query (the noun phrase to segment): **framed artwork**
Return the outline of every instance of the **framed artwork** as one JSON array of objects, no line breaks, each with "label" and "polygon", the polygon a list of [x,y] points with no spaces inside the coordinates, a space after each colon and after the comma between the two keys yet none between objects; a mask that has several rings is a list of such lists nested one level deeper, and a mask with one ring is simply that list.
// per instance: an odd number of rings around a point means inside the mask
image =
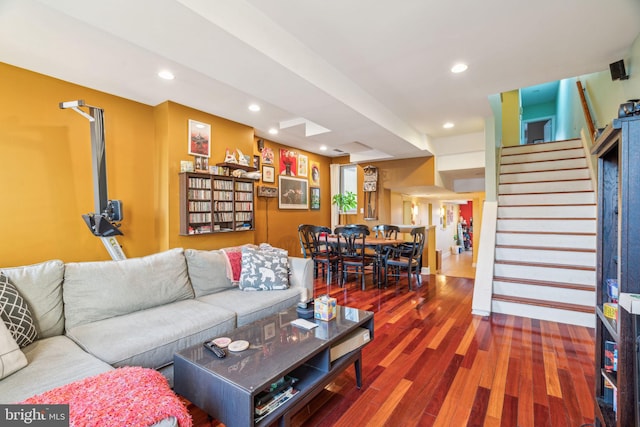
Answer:
[{"label": "framed artwork", "polygon": [[274,153],[271,147],[264,147],[261,154],[262,158],[262,163],[266,165],[269,165],[274,164]]},{"label": "framed artwork", "polygon": [[258,155],[254,155],[253,158],[253,167],[257,169],[255,170],[260,170],[260,156]]},{"label": "framed artwork", "polygon": [[263,165],[262,168],[262,181],[265,183],[274,183],[275,181],[275,169],[273,166]]},{"label": "framed artwork", "polygon": [[188,153],[195,156],[210,157],[211,126],[208,124],[189,119],[188,124],[188,130],[189,138]]},{"label": "framed artwork", "polygon": [[304,179],[289,177],[285,175],[279,175],[279,209],[308,209],[308,181]]},{"label": "framed artwork", "polygon": [[313,210],[319,210],[320,208],[320,188],[316,187],[311,187],[310,190],[310,209]]},{"label": "framed artwork", "polygon": [[311,176],[311,185],[315,186],[319,186],[320,184],[320,171],[319,173],[320,166],[319,162],[313,161],[310,162]]},{"label": "framed artwork", "polygon": [[308,156],[299,153],[298,158],[297,176],[302,177],[307,177],[308,175]]},{"label": "framed artwork", "polygon": [[297,153],[286,149],[280,149],[280,153],[279,166],[280,166],[279,173],[281,175],[292,176],[296,176],[297,172]]}]

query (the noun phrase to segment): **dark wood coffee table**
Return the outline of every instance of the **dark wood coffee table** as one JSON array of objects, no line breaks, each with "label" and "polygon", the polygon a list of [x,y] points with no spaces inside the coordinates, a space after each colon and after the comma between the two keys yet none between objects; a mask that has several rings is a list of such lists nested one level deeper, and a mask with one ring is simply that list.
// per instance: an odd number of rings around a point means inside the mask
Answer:
[{"label": "dark wood coffee table", "polygon": [[[361,388],[361,347],[333,361],[330,356],[330,349],[358,328],[368,329],[372,341],[374,330],[373,313],[352,308],[338,306],[337,317],[329,322],[311,319],[319,326],[308,331],[294,326],[289,322],[297,318],[296,307],[237,329],[227,336],[235,340],[247,340],[250,344],[249,349],[236,353],[228,351],[225,359],[219,359],[201,345],[192,346],[174,355],[174,391],[229,427],[238,426],[269,425],[276,421],[283,425],[288,425],[291,417],[306,405],[330,382],[353,363],[355,368],[357,387]],[[254,421],[254,402],[255,396],[286,375],[299,379],[294,386],[299,392],[259,422]]]}]

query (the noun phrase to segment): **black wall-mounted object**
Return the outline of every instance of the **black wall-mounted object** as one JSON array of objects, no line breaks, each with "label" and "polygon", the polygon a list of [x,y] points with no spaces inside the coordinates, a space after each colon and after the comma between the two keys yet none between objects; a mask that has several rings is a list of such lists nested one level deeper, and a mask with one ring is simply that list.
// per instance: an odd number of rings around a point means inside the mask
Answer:
[{"label": "black wall-mounted object", "polygon": [[624,60],[620,60],[615,62],[609,65],[612,80],[625,80],[629,78],[629,77],[626,73],[624,62]]}]

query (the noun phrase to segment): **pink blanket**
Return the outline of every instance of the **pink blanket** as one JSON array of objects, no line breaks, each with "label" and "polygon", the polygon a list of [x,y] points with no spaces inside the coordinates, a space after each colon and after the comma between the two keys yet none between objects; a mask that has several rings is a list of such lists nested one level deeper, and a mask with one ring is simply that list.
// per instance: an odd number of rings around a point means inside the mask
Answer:
[{"label": "pink blanket", "polygon": [[231,282],[235,285],[239,282],[241,274],[242,248],[241,245],[237,247],[233,247],[227,248],[222,249],[222,250],[226,257],[227,262],[226,265],[227,269],[226,270],[227,276]]},{"label": "pink blanket", "polygon": [[171,416],[177,419],[180,427],[192,427],[192,419],[185,406],[169,387],[167,380],[156,370],[137,367],[124,367],[68,384],[35,396],[20,403],[29,404],[69,404],[70,418],[70,426],[84,427],[113,426],[146,427]]}]

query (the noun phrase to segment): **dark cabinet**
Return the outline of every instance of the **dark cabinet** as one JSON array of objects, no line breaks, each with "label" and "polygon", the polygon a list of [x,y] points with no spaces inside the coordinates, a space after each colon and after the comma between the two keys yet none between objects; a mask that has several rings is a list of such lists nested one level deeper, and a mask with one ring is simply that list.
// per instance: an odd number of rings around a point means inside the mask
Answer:
[{"label": "dark cabinet", "polygon": [[[617,426],[637,426],[636,415],[638,405],[635,324],[634,316],[622,309],[617,310],[617,318],[610,314],[616,306],[615,293],[609,290],[609,284],[617,283],[619,292],[640,293],[640,117],[628,117],[614,120],[604,131],[595,143],[591,153],[598,157],[598,219],[597,244],[595,369],[596,425]],[[616,366],[611,362],[617,351]]]}]

